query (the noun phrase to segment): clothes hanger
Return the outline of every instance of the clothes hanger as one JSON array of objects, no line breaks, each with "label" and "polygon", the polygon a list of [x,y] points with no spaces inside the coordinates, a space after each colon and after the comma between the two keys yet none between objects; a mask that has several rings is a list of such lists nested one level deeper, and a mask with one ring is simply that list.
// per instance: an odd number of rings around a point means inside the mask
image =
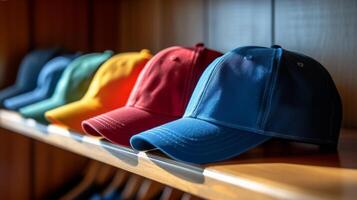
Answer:
[{"label": "clothes hanger", "polygon": [[91,160],[87,167],[85,171],[85,175],[82,181],[74,188],[67,193],[62,197],[59,199],[64,200],[71,200],[76,198],[88,188],[92,185],[101,166],[102,165],[98,162],[93,160]]},{"label": "clothes hanger", "polygon": [[179,190],[166,186],[164,187],[166,188],[164,188],[161,196],[159,200],[180,200],[183,194],[183,192]]},{"label": "clothes hanger", "polygon": [[102,198],[106,199],[112,196],[118,196],[117,193],[121,192],[127,180],[128,180],[129,174],[127,171],[122,170],[118,169],[115,174],[112,181],[108,185],[103,191],[101,197],[102,195]]},{"label": "clothes hanger", "polygon": [[96,185],[97,186],[103,188],[102,190],[109,184],[110,184],[113,179],[114,176],[117,170],[113,167],[109,165],[103,164],[102,165],[98,173],[94,182]]},{"label": "clothes hanger", "polygon": [[143,182],[144,178],[140,176],[133,174],[131,174],[122,191],[120,195],[121,199],[126,200],[128,200],[135,199],[135,198],[140,187],[142,182]]},{"label": "clothes hanger", "polygon": [[84,199],[89,198],[92,194],[93,193],[99,190],[107,184],[109,183],[112,178],[114,174],[115,170],[114,168],[108,165],[103,164],[96,161],[91,161],[86,171],[86,174],[83,180],[79,183],[77,187],[74,188],[69,192],[59,199],[63,200]]},{"label": "clothes hanger", "polygon": [[142,183],[138,191],[136,198],[136,200],[149,200],[156,199],[162,195],[159,194],[161,194],[165,186],[155,181],[147,179],[145,179]]},{"label": "clothes hanger", "polygon": [[202,200],[202,199],[196,196],[192,195],[188,193],[184,193],[181,198],[181,200]]}]

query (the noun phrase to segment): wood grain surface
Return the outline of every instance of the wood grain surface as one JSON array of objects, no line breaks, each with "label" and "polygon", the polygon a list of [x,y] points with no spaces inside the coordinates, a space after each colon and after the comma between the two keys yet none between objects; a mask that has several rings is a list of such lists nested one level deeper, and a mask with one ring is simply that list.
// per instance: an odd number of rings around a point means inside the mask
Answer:
[{"label": "wood grain surface", "polygon": [[0,110],[0,126],[9,129],[15,134],[21,134],[49,144],[122,169],[204,198],[215,199],[309,199],[313,200],[340,199],[353,199],[357,194],[357,144],[357,137],[356,130],[342,129],[339,145],[337,152],[325,151],[314,145],[274,140],[251,150],[231,160],[205,165],[194,165],[173,160],[156,151],[142,152],[136,152],[127,147],[115,145],[93,137],[80,135],[56,126],[43,126],[32,120],[24,120],[17,113]]}]

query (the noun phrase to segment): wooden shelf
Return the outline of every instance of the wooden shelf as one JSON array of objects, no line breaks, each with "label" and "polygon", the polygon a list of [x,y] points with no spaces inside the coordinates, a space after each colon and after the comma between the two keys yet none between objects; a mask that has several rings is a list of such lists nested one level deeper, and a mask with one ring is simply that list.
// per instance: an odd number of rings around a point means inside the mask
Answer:
[{"label": "wooden shelf", "polygon": [[136,152],[129,148],[112,144],[106,141],[72,132],[53,125],[46,126],[29,119],[24,119],[16,113],[3,110],[0,110],[0,126],[12,131],[58,147],[111,165],[160,182],[165,184],[202,197],[212,199],[318,199],[355,199],[357,195],[357,131],[349,130],[342,130],[338,152],[322,152],[317,146],[297,143],[289,143],[278,141],[271,141],[240,156],[233,160],[201,166],[174,161],[155,151],[147,152]]}]

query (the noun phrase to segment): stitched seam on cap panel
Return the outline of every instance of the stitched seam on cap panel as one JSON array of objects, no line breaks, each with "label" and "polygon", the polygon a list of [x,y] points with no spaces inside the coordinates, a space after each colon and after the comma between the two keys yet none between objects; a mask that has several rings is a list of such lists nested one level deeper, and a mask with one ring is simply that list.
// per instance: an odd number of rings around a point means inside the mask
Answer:
[{"label": "stitched seam on cap panel", "polygon": [[[237,145],[235,144],[237,143],[233,142],[229,143],[228,145],[226,144],[220,148],[214,149],[206,149],[203,151],[196,152],[192,151],[192,145],[186,145],[190,143],[185,142],[184,144],[181,139],[181,141],[178,139],[181,138],[173,135],[169,135],[173,137],[174,138],[166,137],[165,137],[161,135],[149,132],[149,134],[153,135],[158,137],[165,142],[165,143],[170,144],[174,143],[176,146],[181,147],[180,149],[176,148],[174,149],[176,150],[183,153],[188,153],[182,148],[191,149],[188,154],[200,156],[205,155],[211,155],[212,153],[221,152],[225,150],[229,149]],[[237,140],[240,141],[250,141],[247,139],[243,140]],[[231,138],[235,139],[237,138],[233,137]]]},{"label": "stitched seam on cap panel", "polygon": [[[342,101],[338,99],[340,98],[338,92],[338,90],[337,93],[338,94],[332,93],[331,95],[333,100],[331,102],[333,108],[331,112],[330,119],[330,129],[329,138],[335,138],[335,135],[333,135],[335,128],[336,124],[332,122],[335,120],[333,120],[337,114],[337,110],[336,101]],[[337,90],[336,85],[335,87],[334,85],[333,88],[334,86],[333,90]],[[337,136],[337,144],[338,142],[339,136],[338,138]],[[341,123],[341,121],[338,122]],[[338,131],[337,135],[339,133]],[[341,109],[343,109],[342,107]],[[341,124],[340,125],[341,127]]]},{"label": "stitched seam on cap panel", "polygon": [[103,116],[99,116],[98,119],[100,119],[107,122],[107,123],[111,123],[116,125],[116,127],[124,127],[125,125],[125,124],[110,117],[105,115],[101,115]]},{"label": "stitched seam on cap panel", "polygon": [[[157,136],[165,137],[166,138],[179,143],[183,146],[191,145],[193,146],[195,145],[191,143],[194,143],[202,145],[211,145],[219,143],[226,141],[230,141],[235,138],[236,138],[236,135],[230,135],[223,138],[219,141],[215,140],[211,138],[206,140],[201,140],[202,138],[196,140],[188,139],[186,136],[186,138],[181,135],[171,133],[164,130],[157,129],[158,132],[163,133],[161,136],[161,134],[157,134]],[[243,137],[238,140],[240,141],[245,141],[249,139],[251,139],[247,137]],[[152,131],[152,132],[148,132],[145,134],[154,134],[156,133],[152,133],[157,131]]]},{"label": "stitched seam on cap panel", "polygon": [[199,56],[199,47],[195,47],[193,54],[193,57],[191,61],[190,68],[190,73],[189,77],[186,81],[184,92],[184,98],[185,102],[182,104],[182,108],[184,111],[189,100],[189,96],[188,91],[191,86],[193,81],[192,81],[194,73],[195,68],[194,63],[195,65]]},{"label": "stitched seam on cap panel", "polygon": [[123,126],[125,125],[121,125],[123,124],[115,121],[110,121],[110,120],[103,117],[101,118],[96,118],[97,121],[103,123],[101,124],[106,124],[107,127],[113,128],[113,129],[125,127]]},{"label": "stitched seam on cap panel", "polygon": [[334,127],[335,126],[333,122],[333,120],[335,112],[336,106],[334,104],[335,99],[334,96],[332,102],[331,100],[331,105],[332,109],[330,113],[330,117],[329,122],[330,122],[329,131],[329,138],[333,137],[333,133]]},{"label": "stitched seam on cap panel", "polygon": [[106,122],[99,119],[93,119],[96,124],[98,124],[103,127],[106,128],[114,129],[115,127],[110,124],[106,123]]},{"label": "stitched seam on cap panel", "polygon": [[[148,61],[150,65],[148,70],[145,69],[146,63],[142,70],[145,70],[143,76],[141,77],[147,77],[151,72],[155,66],[153,65],[155,61],[160,60],[154,57],[156,56],[154,56],[148,60]],[[135,87],[136,85],[135,83],[134,89],[135,88],[137,88],[135,96],[135,100],[132,104],[132,105],[136,105],[138,101],[138,98],[136,98],[140,93],[142,90],[142,86],[144,81],[145,83],[145,80],[140,80],[139,84],[138,82],[138,87]],[[139,78],[141,74],[141,72],[138,77]],[[170,48],[174,48],[174,47],[170,47]],[[139,79],[136,80],[139,81]],[[154,59],[155,59],[157,60],[153,60]],[[176,48],[176,45],[175,47]]]},{"label": "stitched seam on cap panel", "polygon": [[[278,75],[279,75],[281,58],[284,50],[280,49],[279,50],[275,52],[273,64],[273,72],[271,73],[274,73],[273,81],[271,85],[270,92],[269,96],[267,100],[266,111],[263,116],[261,124],[262,125],[261,129],[265,131],[266,127],[267,120],[270,114],[271,110],[271,106],[273,95],[275,91],[277,79]],[[275,73],[274,71],[275,69]]]},{"label": "stitched seam on cap panel", "polygon": [[[182,140],[180,136],[171,134],[168,132],[165,133],[170,135],[170,137],[167,137],[159,134],[155,134],[155,132],[148,132],[146,133],[157,137],[158,137],[166,143],[169,144],[175,143],[174,144],[177,146],[184,148],[190,149],[195,146],[190,143],[186,142],[187,141]],[[228,144],[230,145],[225,144],[225,145],[218,149],[210,149],[210,148],[203,151],[198,152],[190,151],[190,154],[197,155],[210,155],[213,153],[217,152],[221,152],[232,147],[236,146],[236,142],[232,142]],[[250,138],[239,138],[238,142],[239,141],[241,142],[244,141],[249,141]],[[175,150],[185,153],[188,151],[181,151],[184,149],[179,149],[175,148]],[[231,135],[232,138],[235,139],[234,135]]]},{"label": "stitched seam on cap panel", "polygon": [[[124,128],[130,132],[131,133],[138,134],[137,131],[131,130],[133,129],[129,127],[131,126],[128,126],[122,122],[114,119],[108,116],[103,115],[102,117],[103,122],[109,123],[108,126],[110,126],[110,124],[113,129],[120,129]],[[120,133],[119,131],[118,134]]]},{"label": "stitched seam on cap panel", "polygon": [[135,92],[135,96],[134,101],[130,104],[135,105],[137,102],[137,96],[139,95],[137,95],[141,85],[142,85],[142,80],[140,79],[141,77],[141,73],[142,73],[146,72],[145,73],[143,76],[147,74],[147,71],[144,71],[147,64],[150,62],[151,58],[147,58],[146,60],[147,60],[146,62],[140,71],[136,78],[134,85],[133,85],[126,102],[125,105],[128,105],[129,101],[130,103],[131,97],[134,93],[132,92]]},{"label": "stitched seam on cap panel", "polygon": [[[335,100],[336,100],[334,96],[335,96],[332,91],[333,90],[337,87],[331,88],[331,85],[328,83],[330,82],[329,78],[325,77],[328,76],[330,76],[327,70],[322,66],[323,70],[326,76],[325,76],[323,76],[324,81],[325,79],[327,89],[330,93],[329,95],[330,103],[332,108],[330,112],[330,121],[329,119],[330,124],[329,128],[329,132],[328,139],[333,138],[333,133],[334,127],[333,118],[334,112],[336,108],[335,104]],[[334,85],[333,80],[332,80],[331,81]],[[319,62],[318,64],[320,64]],[[332,76],[331,78],[332,79]]]},{"label": "stitched seam on cap panel", "polygon": [[267,131],[259,129],[256,129],[248,127],[222,122],[219,121],[214,119],[202,117],[198,118],[187,117],[185,118],[190,118],[205,121],[211,123],[228,128],[235,129],[242,131],[248,131],[259,134],[263,135],[268,136],[274,137],[279,136],[286,139],[301,139],[307,142],[315,143],[334,144],[335,144],[335,142],[330,140],[322,140],[309,138],[296,136],[288,136],[288,135],[272,131]]},{"label": "stitched seam on cap panel", "polygon": [[126,106],[124,107],[128,107],[141,110],[148,112],[152,114],[160,115],[162,116],[174,118],[182,117],[182,115],[177,116],[171,115],[166,114],[155,111],[151,109],[148,109],[148,108],[136,105],[132,106]]},{"label": "stitched seam on cap panel", "polygon": [[271,66],[269,70],[269,76],[266,81],[265,84],[264,92],[262,98],[262,100],[259,106],[259,114],[257,118],[256,126],[260,128],[261,129],[263,128],[263,124],[262,123],[264,115],[267,105],[267,96],[270,88],[270,84],[272,80],[274,64],[274,60],[273,59]]},{"label": "stitched seam on cap panel", "polygon": [[[179,134],[167,128],[159,127],[154,128],[157,130],[165,132],[169,132],[172,135],[178,136],[183,139],[186,139],[188,141],[195,142],[199,142],[212,141],[213,138],[217,138],[217,136],[215,135],[210,135],[210,137],[202,138],[204,137],[195,137],[197,138],[185,136],[184,134]],[[228,135],[224,134],[214,141],[225,140],[230,137],[232,136]],[[236,131],[235,129],[227,128],[223,127],[226,129],[230,129],[234,131]],[[208,123],[207,121],[206,123]]]},{"label": "stitched seam on cap panel", "polygon": [[212,79],[211,79],[213,75],[218,69],[219,68],[223,66],[219,65],[224,62],[227,58],[229,54],[232,54],[232,52],[228,52],[214,67],[214,68],[210,74],[201,94],[198,100],[196,105],[193,110],[191,114],[192,117],[196,118],[197,116],[197,110],[202,100],[204,95],[206,94],[207,88],[210,83]]}]

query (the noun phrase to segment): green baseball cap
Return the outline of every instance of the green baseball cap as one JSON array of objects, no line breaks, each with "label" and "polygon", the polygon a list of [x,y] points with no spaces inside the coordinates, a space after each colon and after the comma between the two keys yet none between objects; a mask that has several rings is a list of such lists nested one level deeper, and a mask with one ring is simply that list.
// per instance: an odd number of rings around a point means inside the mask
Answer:
[{"label": "green baseball cap", "polygon": [[101,53],[92,53],[81,56],[72,61],[63,73],[55,89],[54,93],[51,97],[47,99],[27,106],[20,109],[19,111],[23,116],[28,118],[32,118],[42,123],[48,123],[45,118],[44,113],[48,110],[50,110],[58,107],[78,100],[82,98],[87,90],[92,79],[94,75],[97,70],[101,65],[103,63],[113,55],[113,52],[108,50]]}]

